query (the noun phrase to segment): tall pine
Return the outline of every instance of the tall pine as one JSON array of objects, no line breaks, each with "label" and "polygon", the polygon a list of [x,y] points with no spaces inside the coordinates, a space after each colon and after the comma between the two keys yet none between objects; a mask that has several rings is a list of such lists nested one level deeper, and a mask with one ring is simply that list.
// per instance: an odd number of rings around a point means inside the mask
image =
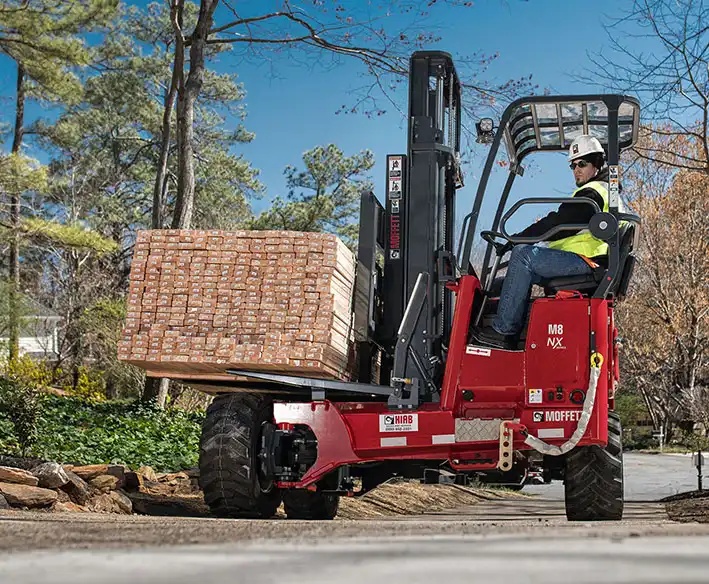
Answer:
[{"label": "tall pine", "polygon": [[[75,0],[71,2],[57,2],[53,0],[0,0],[0,52],[16,63],[15,114],[11,155],[15,157],[21,154],[25,132],[25,102],[29,97],[56,103],[75,103],[81,96],[81,83],[73,68],[90,63],[90,54],[80,34],[102,24],[116,9],[119,0]],[[9,279],[10,289],[9,316],[10,358],[16,357],[19,351],[19,297],[21,288],[20,277],[20,221],[22,192],[13,189],[5,193],[9,200],[9,222],[11,233],[9,249]]]}]

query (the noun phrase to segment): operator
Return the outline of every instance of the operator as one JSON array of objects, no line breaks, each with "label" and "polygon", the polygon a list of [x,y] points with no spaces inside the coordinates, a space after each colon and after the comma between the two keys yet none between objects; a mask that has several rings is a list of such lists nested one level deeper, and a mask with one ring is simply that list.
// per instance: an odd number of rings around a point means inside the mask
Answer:
[{"label": "operator", "polygon": [[[507,243],[505,247],[512,250],[506,275],[502,284],[497,314],[491,326],[474,331],[473,336],[478,344],[499,348],[511,348],[521,330],[527,309],[532,285],[552,278],[590,274],[599,266],[607,267],[608,244],[592,236],[587,229],[578,232],[562,231],[548,237],[549,247]],[[607,213],[609,209],[608,186],[608,169],[605,163],[603,147],[596,137],[582,134],[571,143],[568,158],[577,187],[571,196],[586,197],[595,201],[600,209]],[[557,211],[550,213],[514,236],[539,237],[557,225],[576,223],[587,223],[596,212],[590,204],[562,203]]]}]

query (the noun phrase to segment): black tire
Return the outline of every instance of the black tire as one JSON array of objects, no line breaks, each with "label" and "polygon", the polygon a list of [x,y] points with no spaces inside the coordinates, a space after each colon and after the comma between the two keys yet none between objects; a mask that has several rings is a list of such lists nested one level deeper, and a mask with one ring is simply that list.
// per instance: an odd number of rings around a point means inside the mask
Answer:
[{"label": "black tire", "polygon": [[571,521],[604,521],[621,520],[623,513],[623,469],[622,446],[622,429],[619,417],[615,412],[608,412],[608,443],[606,447],[593,446],[577,447],[566,455],[565,480],[565,503],[567,519]]},{"label": "black tire", "polygon": [[339,503],[339,495],[319,492],[313,492],[301,489],[291,489],[283,492],[283,498],[284,508],[288,519],[315,520],[332,520],[337,514]]},{"label": "black tire", "polygon": [[218,395],[208,409],[202,429],[199,460],[200,475],[199,484],[204,494],[205,501],[214,515],[221,517],[246,518],[268,518],[274,515],[281,502],[281,492],[260,474],[259,454],[262,423],[272,420],[272,401],[257,395],[244,393]]}]

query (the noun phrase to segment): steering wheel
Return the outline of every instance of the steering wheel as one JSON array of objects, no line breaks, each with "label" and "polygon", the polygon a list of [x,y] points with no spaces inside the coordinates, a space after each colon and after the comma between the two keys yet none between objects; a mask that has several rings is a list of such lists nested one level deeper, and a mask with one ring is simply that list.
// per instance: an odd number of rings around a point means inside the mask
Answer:
[{"label": "steering wheel", "polygon": [[[481,237],[487,242],[491,244],[495,249],[498,255],[502,255],[510,248],[515,245],[511,242],[501,233],[493,231],[485,230],[480,233]],[[503,239],[506,241],[502,242],[496,241],[496,239]]]}]

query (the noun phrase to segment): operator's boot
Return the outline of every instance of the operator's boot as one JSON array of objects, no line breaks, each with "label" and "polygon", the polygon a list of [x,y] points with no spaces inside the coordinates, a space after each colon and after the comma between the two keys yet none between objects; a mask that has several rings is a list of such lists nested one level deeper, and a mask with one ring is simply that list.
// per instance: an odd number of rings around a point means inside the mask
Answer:
[{"label": "operator's boot", "polygon": [[477,329],[473,331],[472,335],[476,345],[501,349],[514,349],[516,344],[511,336],[502,334],[498,332],[490,326]]}]

